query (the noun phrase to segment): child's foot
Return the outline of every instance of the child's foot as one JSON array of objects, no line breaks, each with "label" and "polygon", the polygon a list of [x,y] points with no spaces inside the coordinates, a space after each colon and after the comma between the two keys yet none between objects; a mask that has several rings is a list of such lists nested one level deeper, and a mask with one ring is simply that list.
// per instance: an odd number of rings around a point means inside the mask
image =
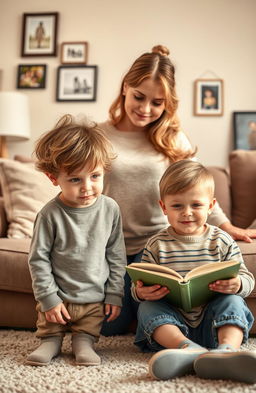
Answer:
[{"label": "child's foot", "polygon": [[229,351],[224,349],[223,351],[217,349],[208,352],[201,355],[195,360],[194,364],[194,368],[196,373],[200,378],[211,379],[227,379],[248,383],[256,383],[256,351]]},{"label": "child's foot", "polygon": [[162,350],[153,355],[149,363],[149,372],[152,377],[158,379],[165,380],[189,374],[194,372],[193,365],[195,359],[201,354],[206,352],[206,349],[196,344],[189,340],[184,340],[181,344],[179,349],[168,349]]},{"label": "child's foot", "polygon": [[26,364],[30,365],[39,366],[44,366],[49,364],[53,357],[57,356],[60,352],[63,338],[62,336],[48,336],[50,337],[45,337],[41,339],[41,343],[40,346],[27,357]]},{"label": "child's foot", "polygon": [[88,334],[82,333],[81,334],[77,334],[73,335],[72,340],[72,350],[76,360],[76,364],[79,365],[89,366],[98,365],[101,363],[101,360],[94,350],[93,345],[95,341],[95,337],[92,336]]}]

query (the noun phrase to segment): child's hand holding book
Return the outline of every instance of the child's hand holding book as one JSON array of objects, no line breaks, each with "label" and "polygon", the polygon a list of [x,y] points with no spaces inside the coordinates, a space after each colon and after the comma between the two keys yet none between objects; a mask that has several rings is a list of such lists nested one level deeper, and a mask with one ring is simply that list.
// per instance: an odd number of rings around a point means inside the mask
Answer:
[{"label": "child's hand holding book", "polygon": [[186,311],[190,311],[193,307],[197,307],[208,302],[212,297],[216,295],[215,292],[219,292],[227,294],[232,294],[237,293],[240,288],[241,284],[238,273],[241,263],[238,261],[230,260],[228,261],[214,262],[201,265],[193,269],[183,277],[177,272],[167,267],[158,264],[148,263],[133,263],[127,266],[126,268],[131,278],[135,285],[137,295],[140,300],[159,300],[165,296],[170,303],[179,308],[183,308]]},{"label": "child's hand holding book", "polygon": [[216,292],[227,294],[234,294],[238,293],[241,287],[241,280],[239,276],[237,276],[237,277],[225,280],[218,280],[209,284],[209,289]]},{"label": "child's hand holding book", "polygon": [[167,288],[158,284],[157,284],[150,286],[145,286],[143,282],[139,279],[136,283],[136,293],[139,299],[153,301],[162,299],[165,296],[170,292]]}]

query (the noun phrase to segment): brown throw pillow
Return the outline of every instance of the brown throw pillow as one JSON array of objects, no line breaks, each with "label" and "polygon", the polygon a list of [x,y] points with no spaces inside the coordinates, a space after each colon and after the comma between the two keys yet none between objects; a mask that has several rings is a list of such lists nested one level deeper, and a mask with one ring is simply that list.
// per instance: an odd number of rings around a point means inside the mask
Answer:
[{"label": "brown throw pillow", "polygon": [[256,217],[256,151],[244,150],[236,150],[231,152],[229,157],[230,163],[230,171],[232,190],[231,194],[232,198],[232,221],[234,225],[244,228],[247,228],[253,222]]},{"label": "brown throw pillow", "polygon": [[231,211],[230,190],[230,179],[229,174],[227,170],[221,167],[210,166],[206,168],[210,171],[214,178],[215,186],[215,196],[220,206],[228,218],[231,219]]}]

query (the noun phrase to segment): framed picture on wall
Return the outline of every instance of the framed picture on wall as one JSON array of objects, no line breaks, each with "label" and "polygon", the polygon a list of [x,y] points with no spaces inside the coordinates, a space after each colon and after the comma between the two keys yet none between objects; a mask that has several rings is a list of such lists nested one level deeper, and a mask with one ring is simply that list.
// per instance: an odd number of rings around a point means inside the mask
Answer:
[{"label": "framed picture on wall", "polygon": [[61,63],[64,64],[85,64],[87,63],[88,53],[88,43],[86,42],[63,42],[61,45]]},{"label": "framed picture on wall", "polygon": [[233,114],[234,141],[234,149],[252,150],[256,150],[256,112],[251,111],[235,112]]},{"label": "framed picture on wall", "polygon": [[18,65],[17,80],[17,88],[20,89],[41,89],[45,88],[46,82],[46,76],[47,68],[46,64],[34,64],[30,65],[28,64],[24,64],[22,65]]},{"label": "framed picture on wall", "polygon": [[223,116],[223,80],[219,79],[197,79],[194,83],[194,116]]},{"label": "framed picture on wall", "polygon": [[23,57],[30,56],[56,56],[57,46],[57,36],[58,16],[58,12],[52,13],[23,13],[23,22],[22,41],[21,54]]},{"label": "framed picture on wall", "polygon": [[59,66],[57,74],[57,84],[56,101],[96,101],[97,80],[97,76],[98,68],[96,65],[84,66],[79,66],[72,65],[68,66]]}]

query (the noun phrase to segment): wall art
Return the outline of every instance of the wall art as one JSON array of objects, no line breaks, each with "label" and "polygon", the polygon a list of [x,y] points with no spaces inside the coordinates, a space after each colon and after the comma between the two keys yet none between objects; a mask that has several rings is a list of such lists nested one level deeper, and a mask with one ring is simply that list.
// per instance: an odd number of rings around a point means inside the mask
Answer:
[{"label": "wall art", "polygon": [[194,83],[194,115],[199,116],[223,116],[223,80],[219,79],[197,79]]},{"label": "wall art", "polygon": [[45,88],[46,82],[47,65],[45,64],[20,64],[22,65],[18,65],[17,80],[17,88],[20,89],[41,89]]},{"label": "wall art", "polygon": [[23,22],[22,43],[21,54],[23,57],[30,56],[57,56],[57,38],[58,16],[58,12],[53,13],[27,13],[23,14]]},{"label": "wall art", "polygon": [[234,140],[234,149],[252,150],[256,150],[256,112],[252,111],[246,111],[242,112],[234,112],[233,115]]},{"label": "wall art", "polygon": [[85,64],[87,63],[88,53],[88,43],[86,42],[63,42],[61,45],[61,63],[64,64]]},{"label": "wall art", "polygon": [[84,66],[71,66],[58,66],[56,101],[96,101],[97,80],[97,76],[98,68],[96,65]]}]

